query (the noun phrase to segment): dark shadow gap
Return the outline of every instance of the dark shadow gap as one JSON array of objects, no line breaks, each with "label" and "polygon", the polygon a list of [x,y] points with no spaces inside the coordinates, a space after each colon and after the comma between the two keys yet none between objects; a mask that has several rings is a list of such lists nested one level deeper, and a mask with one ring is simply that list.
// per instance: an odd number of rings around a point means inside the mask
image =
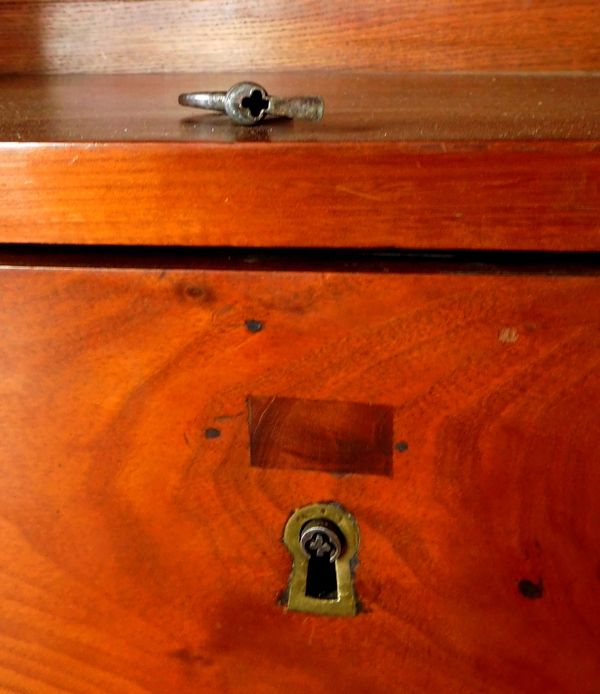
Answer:
[{"label": "dark shadow gap", "polygon": [[0,265],[7,267],[68,267],[152,269],[200,269],[258,271],[405,273],[437,274],[442,273],[497,275],[600,275],[600,253],[512,251],[425,251],[378,249],[314,249],[298,248],[278,249],[157,247],[141,246],[104,246],[4,244],[0,246]]}]

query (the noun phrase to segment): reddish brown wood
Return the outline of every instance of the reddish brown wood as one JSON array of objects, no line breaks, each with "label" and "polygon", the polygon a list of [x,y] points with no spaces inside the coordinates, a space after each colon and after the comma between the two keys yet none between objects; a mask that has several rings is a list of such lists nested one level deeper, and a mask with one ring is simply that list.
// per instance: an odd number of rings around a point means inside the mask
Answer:
[{"label": "reddish brown wood", "polygon": [[0,145],[0,241],[53,243],[311,247],[378,247],[569,250],[598,250],[600,246],[600,145],[596,143],[327,143],[269,144],[256,142],[231,145],[138,143],[94,145]]},{"label": "reddish brown wood", "polygon": [[[322,93],[327,104],[322,124],[271,122],[253,129],[236,127],[224,117],[181,108],[176,99],[182,90],[227,88],[240,74],[177,76],[74,76],[50,78],[6,78],[0,81],[0,137],[8,143],[0,146],[0,241],[184,245],[377,247],[598,250],[600,238],[599,166],[600,78],[591,76],[375,75],[364,76],[317,73],[277,74],[258,76],[273,93]],[[66,142],[67,146],[12,146],[16,142]],[[572,138],[589,139],[589,143],[563,141]],[[531,143],[532,139],[561,141]]]},{"label": "reddish brown wood", "polygon": [[[153,75],[97,75],[5,76],[0,78],[0,140],[16,142],[101,142],[146,141],[213,142],[293,142],[479,140],[600,140],[600,75],[567,74],[521,75],[499,74],[373,74],[337,73],[320,71],[256,73],[243,72]],[[251,129],[234,126],[224,115],[180,107],[178,100],[179,93],[202,90],[226,90],[241,79],[253,79],[264,85],[268,92],[278,95],[321,94],[325,101],[325,117],[319,124],[271,120]]]},{"label": "reddish brown wood", "polygon": [[[285,691],[294,694],[410,692],[416,694],[596,694],[600,675],[599,497],[600,278],[555,277],[118,270],[3,270],[0,274],[1,361],[0,436],[0,687],[3,691],[141,694]],[[249,394],[394,405],[395,441],[406,440],[409,450],[395,453],[393,477],[251,468],[246,403]],[[355,618],[330,619],[286,612],[276,603],[290,572],[289,554],[279,540],[292,509],[322,499],[339,501],[355,515],[362,533],[356,584],[366,611]],[[265,329],[251,334],[244,325],[249,318],[262,321]],[[206,439],[206,428],[220,427],[220,438]]]},{"label": "reddish brown wood", "polygon": [[393,408],[384,405],[281,397],[250,396],[248,401],[249,411],[249,429],[252,466],[271,469],[308,470],[331,473],[392,475],[393,461]]},{"label": "reddish brown wood", "polygon": [[301,69],[317,67],[339,70],[476,70],[499,71],[598,70],[600,66],[600,25],[597,0],[546,0],[534,2],[519,0],[455,0],[451,3],[426,0],[336,0],[281,2],[274,0],[138,0],[132,3],[104,0],[100,2],[70,1],[28,2],[5,0],[0,5],[0,70],[4,72],[151,72],[237,69]]}]

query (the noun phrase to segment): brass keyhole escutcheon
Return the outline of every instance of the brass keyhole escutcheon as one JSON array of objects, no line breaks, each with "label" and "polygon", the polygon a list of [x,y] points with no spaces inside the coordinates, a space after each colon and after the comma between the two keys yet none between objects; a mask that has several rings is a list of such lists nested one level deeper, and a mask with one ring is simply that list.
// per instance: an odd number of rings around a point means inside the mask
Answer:
[{"label": "brass keyhole escutcheon", "polygon": [[283,540],[292,557],[293,565],[288,587],[288,610],[335,616],[353,616],[357,614],[358,603],[354,589],[352,564],[356,562],[360,539],[357,523],[352,515],[337,503],[319,503],[303,507],[294,512],[286,524]]}]

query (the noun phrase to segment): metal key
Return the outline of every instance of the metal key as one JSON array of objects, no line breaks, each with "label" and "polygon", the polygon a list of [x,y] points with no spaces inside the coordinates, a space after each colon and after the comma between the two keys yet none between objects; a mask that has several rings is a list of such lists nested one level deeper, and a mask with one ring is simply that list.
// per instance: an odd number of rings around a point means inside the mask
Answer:
[{"label": "metal key", "polygon": [[236,123],[242,125],[255,125],[261,121],[267,116],[294,118],[311,121],[319,121],[323,117],[324,107],[323,97],[317,96],[288,97],[286,98],[269,96],[264,88],[256,83],[248,82],[242,82],[235,85],[227,92],[204,92],[184,93],[179,96],[179,105],[211,110],[223,111]]}]

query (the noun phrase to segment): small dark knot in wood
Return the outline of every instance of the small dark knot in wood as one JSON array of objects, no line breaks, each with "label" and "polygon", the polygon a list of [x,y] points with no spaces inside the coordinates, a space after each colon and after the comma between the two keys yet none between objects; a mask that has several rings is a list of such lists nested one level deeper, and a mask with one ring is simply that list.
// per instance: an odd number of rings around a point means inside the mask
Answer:
[{"label": "small dark knot in wood", "polygon": [[520,594],[529,599],[538,599],[542,598],[544,590],[543,585],[542,579],[540,578],[537,584],[535,584],[528,580],[521,580],[518,585]]},{"label": "small dark knot in wood", "polygon": [[249,332],[254,333],[260,332],[262,330],[263,326],[263,325],[260,321],[256,320],[249,320],[245,322],[245,326]]}]

